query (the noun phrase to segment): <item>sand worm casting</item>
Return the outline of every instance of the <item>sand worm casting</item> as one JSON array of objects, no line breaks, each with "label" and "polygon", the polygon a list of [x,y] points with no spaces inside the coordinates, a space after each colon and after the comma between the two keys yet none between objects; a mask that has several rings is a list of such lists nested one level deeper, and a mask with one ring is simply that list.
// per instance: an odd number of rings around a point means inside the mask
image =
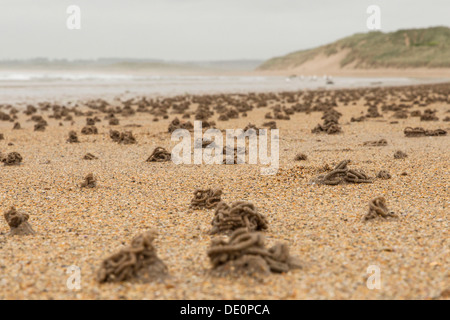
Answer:
[{"label": "sand worm casting", "polygon": [[153,242],[157,234],[153,231],[148,231],[137,236],[132,240],[130,246],[122,249],[104,260],[101,265],[97,275],[97,280],[101,283],[110,282],[133,281],[147,282],[162,278],[167,275],[168,271],[167,267],[158,257]]},{"label": "sand worm casting", "polygon": [[276,273],[283,273],[301,267],[300,263],[290,255],[288,245],[278,243],[268,250],[265,246],[263,234],[258,232],[249,232],[245,228],[241,228],[234,231],[228,240],[221,238],[214,238],[207,253],[210,259],[214,272],[221,275],[233,273],[250,275],[260,273],[267,274],[271,272]]},{"label": "sand worm casting", "polygon": [[34,235],[35,232],[28,221],[29,219],[29,215],[23,212],[17,211],[15,207],[11,207],[9,210],[4,213],[4,217],[8,224],[10,228],[10,235]]},{"label": "sand worm casting", "polygon": [[191,201],[190,208],[195,209],[199,209],[203,208],[210,209],[216,207],[221,201],[222,190],[218,188],[213,189],[209,188],[204,190],[200,189],[196,189],[194,192],[194,196]]},{"label": "sand worm casting", "polygon": [[266,230],[268,227],[268,223],[266,217],[258,212],[256,207],[250,202],[239,201],[232,203],[230,207],[224,202],[220,202],[217,206],[212,223],[213,228],[210,232],[211,234],[222,233],[230,233],[237,229],[243,228],[249,231],[249,232]]}]

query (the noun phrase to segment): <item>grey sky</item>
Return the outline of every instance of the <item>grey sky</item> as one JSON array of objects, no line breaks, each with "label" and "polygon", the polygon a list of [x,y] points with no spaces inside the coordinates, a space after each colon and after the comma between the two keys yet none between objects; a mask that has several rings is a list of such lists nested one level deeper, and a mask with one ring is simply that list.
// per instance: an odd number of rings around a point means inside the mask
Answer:
[{"label": "grey sky", "polygon": [[[156,58],[168,60],[198,60],[263,59],[321,45],[358,32],[366,32],[367,7],[372,4],[380,5],[382,31],[442,25],[450,26],[450,0],[238,0],[23,0],[0,0],[0,59],[20,59],[34,57],[65,58],[129,57],[138,58]],[[81,30],[67,30],[66,25],[66,7],[73,4],[81,8]]]}]

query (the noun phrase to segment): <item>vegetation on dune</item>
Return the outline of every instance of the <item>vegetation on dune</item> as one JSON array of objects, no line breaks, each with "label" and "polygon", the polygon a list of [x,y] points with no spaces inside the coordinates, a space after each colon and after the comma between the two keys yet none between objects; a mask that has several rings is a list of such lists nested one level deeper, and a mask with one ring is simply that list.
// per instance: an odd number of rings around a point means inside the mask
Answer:
[{"label": "vegetation on dune", "polygon": [[437,68],[450,68],[450,28],[444,27],[432,27],[434,28],[401,30],[389,33],[375,32],[354,35],[314,49],[299,51],[280,57],[278,57],[268,60],[258,67],[259,70],[275,70],[295,68],[311,60],[320,55],[330,56],[343,51],[348,52],[340,62],[341,67],[350,67],[358,69],[371,68],[416,68],[420,67]]}]

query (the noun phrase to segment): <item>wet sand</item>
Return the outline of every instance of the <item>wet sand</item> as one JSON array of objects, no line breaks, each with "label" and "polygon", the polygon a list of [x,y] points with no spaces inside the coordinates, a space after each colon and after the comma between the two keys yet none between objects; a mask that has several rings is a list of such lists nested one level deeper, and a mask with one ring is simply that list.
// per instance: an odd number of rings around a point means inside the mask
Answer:
[{"label": "wet sand", "polygon": [[[450,286],[450,240],[448,235],[450,151],[449,136],[406,138],[403,131],[407,126],[449,130],[450,122],[443,122],[450,109],[450,102],[431,102],[424,106],[415,105],[407,111],[436,109],[438,121],[421,121],[417,116],[394,120],[392,111],[382,112],[382,118],[368,118],[362,122],[350,122],[351,118],[367,113],[366,100],[358,99],[354,105],[338,101],[335,109],[343,114],[339,121],[343,133],[335,135],[315,134],[310,132],[321,121],[322,112],[296,113],[287,120],[275,120],[280,131],[280,170],[276,176],[260,176],[259,165],[176,165],[172,162],[150,163],[145,161],[155,148],[161,146],[169,150],[177,143],[171,141],[167,128],[176,115],[169,112],[169,118],[153,122],[154,115],[141,112],[127,118],[119,114],[120,126],[109,126],[104,114],[93,110],[102,121],[97,124],[99,135],[83,135],[79,133],[86,124],[86,116],[74,117],[75,123],[48,118],[51,112],[40,112],[49,125],[44,132],[33,132],[34,123],[21,111],[18,115],[22,130],[12,130],[13,122],[0,121],[0,131],[6,138],[0,141],[0,153],[18,152],[24,157],[21,166],[0,166],[1,212],[13,206],[29,214],[36,235],[8,237],[9,226],[0,218],[0,299],[448,299]],[[268,219],[269,227],[265,234],[268,247],[279,241],[289,245],[290,253],[301,260],[303,269],[260,277],[214,277],[209,272],[211,266],[206,253],[212,238],[208,233],[215,210],[191,210],[189,206],[194,189],[214,187],[222,187],[224,202],[243,200],[252,202]],[[159,235],[155,242],[159,256],[168,267],[170,276],[166,281],[147,284],[127,283],[98,284],[96,274],[103,259],[129,243],[134,236],[149,229],[158,229]],[[325,164],[332,166],[346,159],[351,159],[351,166],[361,169],[373,178],[381,170],[387,170],[393,177],[387,180],[377,179],[372,184],[311,185],[310,181],[322,172]],[[271,102],[267,107],[255,108],[244,117],[223,122],[217,120],[218,113],[211,117],[220,129],[243,128],[250,122],[260,126],[268,120],[263,117],[277,102]],[[399,216],[398,220],[361,222],[362,217],[367,213],[369,201],[379,196],[385,197],[389,209]],[[133,145],[119,145],[109,138],[109,129],[132,130],[138,143]],[[73,291],[67,288],[67,268],[73,265],[81,267],[81,290]],[[370,265],[379,266],[381,273],[381,289],[369,290],[366,284]],[[98,187],[83,190],[77,186],[90,171],[98,178]],[[362,146],[365,141],[386,139],[389,145],[382,147]],[[66,142],[70,130],[77,131],[80,142],[71,144]],[[397,149],[407,153],[407,159],[393,159]],[[307,161],[293,161],[299,151],[308,155]],[[98,160],[86,161],[81,158],[88,152],[98,156]],[[400,100],[387,98],[388,102],[400,104]],[[282,102],[287,108],[295,103]],[[136,123],[143,127],[125,127]],[[198,105],[194,103],[189,110],[195,110]],[[87,111],[86,107],[80,106],[78,110]]]}]

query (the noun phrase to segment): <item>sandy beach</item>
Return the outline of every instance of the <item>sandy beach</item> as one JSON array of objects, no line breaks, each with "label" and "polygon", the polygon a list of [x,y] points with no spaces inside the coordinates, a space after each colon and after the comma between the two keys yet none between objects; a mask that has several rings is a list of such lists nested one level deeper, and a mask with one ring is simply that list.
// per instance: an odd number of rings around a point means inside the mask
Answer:
[{"label": "sandy beach", "polygon": [[[1,212],[6,212],[12,205],[30,215],[29,222],[37,234],[25,236],[10,236],[8,223],[0,218],[0,299],[448,299],[450,287],[449,188],[450,157],[449,150],[449,134],[441,136],[405,137],[404,128],[421,127],[427,130],[450,130],[450,83],[422,86],[357,89],[296,91],[292,94],[256,94],[258,100],[252,100],[249,94],[234,95],[229,92],[225,97],[246,102],[253,108],[235,119],[220,121],[217,105],[234,108],[218,95],[209,97],[183,96],[178,101],[159,97],[158,108],[143,107],[144,112],[137,112],[142,95],[136,95],[125,109],[124,99],[106,99],[107,108],[115,108],[119,125],[111,126],[105,118],[109,114],[86,99],[60,104],[53,102],[39,106],[36,98],[25,102],[16,114],[5,103],[0,109],[1,113],[17,115],[17,119],[0,121],[0,154],[18,152],[24,158],[20,165],[0,166]],[[219,187],[223,190],[222,200],[228,203],[242,200],[252,202],[268,220],[268,230],[263,232],[268,246],[281,242],[287,244],[291,255],[300,259],[302,268],[279,274],[219,277],[212,274],[207,251],[214,236],[209,234],[215,209],[192,210],[189,206],[195,189]],[[193,123],[199,101],[215,113],[206,121],[213,121],[218,129],[245,128],[250,122],[260,128],[266,121],[275,121],[280,133],[280,168],[275,176],[260,175],[260,165],[176,165],[171,162],[145,162],[153,150],[160,146],[170,151],[174,146],[168,128],[175,117]],[[97,272],[103,260],[130,243],[133,237],[149,229],[155,229],[159,232],[155,245],[159,258],[168,266],[169,278],[149,283],[124,282],[101,284],[97,281]],[[363,171],[373,179],[372,183],[332,185],[310,184],[317,176],[330,170],[342,160],[351,160],[349,166]],[[369,208],[369,202],[376,197],[385,197],[389,210],[397,214],[397,219],[362,221]],[[337,134],[311,133],[322,121],[323,111],[332,109],[341,113],[338,123],[342,132]],[[132,131],[137,143],[123,146],[110,139],[110,130]],[[69,265],[81,268],[81,290],[70,290],[67,286]],[[367,287],[368,267],[378,266],[381,273],[381,288],[372,290]],[[98,117],[98,134],[86,135],[81,133],[87,118]],[[79,188],[83,178],[90,172],[97,177],[97,186],[91,189]],[[30,117],[40,115],[48,124],[44,131],[33,131],[36,124]],[[187,117],[174,113],[173,105],[188,101]],[[267,112],[274,116],[278,106],[291,120],[265,119]],[[65,106],[72,119],[50,117]],[[80,143],[67,143],[70,130],[77,132]],[[27,115],[22,113],[26,104],[35,105],[37,112]],[[386,146],[367,146],[364,142],[387,140]],[[375,178],[381,169],[390,172],[391,179]],[[381,116],[367,117],[370,105],[374,105]],[[428,108],[435,121],[420,118]],[[403,159],[393,158],[398,149],[408,155]],[[88,152],[99,159],[87,161],[82,158]],[[307,160],[295,161],[297,153],[307,154]],[[288,111],[298,104],[305,111]],[[12,130],[15,122],[20,123],[22,129]],[[351,120],[363,116],[360,123]]]}]

